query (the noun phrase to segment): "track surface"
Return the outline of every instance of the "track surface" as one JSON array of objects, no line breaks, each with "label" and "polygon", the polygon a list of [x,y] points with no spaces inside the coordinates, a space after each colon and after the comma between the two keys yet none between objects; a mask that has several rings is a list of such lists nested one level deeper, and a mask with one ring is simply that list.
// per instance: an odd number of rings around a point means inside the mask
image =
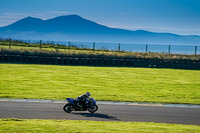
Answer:
[{"label": "track surface", "polygon": [[9,118],[32,119],[56,119],[79,120],[84,120],[107,121],[124,121],[147,122],[167,123],[180,124],[187,124],[200,125],[200,108],[190,108],[168,107],[143,106],[129,105],[102,105],[104,104],[97,105],[99,106],[99,110],[94,114],[90,114],[90,113],[86,111],[82,112],[74,112],[69,114],[64,112],[62,108],[63,108],[64,104],[62,103],[52,103],[22,102],[0,101],[0,118]]}]

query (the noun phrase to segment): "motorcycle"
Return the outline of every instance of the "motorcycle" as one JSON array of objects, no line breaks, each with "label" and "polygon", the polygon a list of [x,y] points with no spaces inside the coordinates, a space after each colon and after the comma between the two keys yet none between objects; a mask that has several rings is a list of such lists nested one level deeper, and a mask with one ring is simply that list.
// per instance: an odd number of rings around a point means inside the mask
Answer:
[{"label": "motorcycle", "polygon": [[64,105],[63,110],[68,113],[71,113],[73,111],[87,111],[87,110],[91,113],[93,113],[97,111],[98,110],[98,106],[96,104],[96,100],[94,98],[86,99],[86,103],[83,107],[83,108],[78,107],[75,103],[75,100],[72,98],[67,98],[65,99],[69,102],[68,103]]}]

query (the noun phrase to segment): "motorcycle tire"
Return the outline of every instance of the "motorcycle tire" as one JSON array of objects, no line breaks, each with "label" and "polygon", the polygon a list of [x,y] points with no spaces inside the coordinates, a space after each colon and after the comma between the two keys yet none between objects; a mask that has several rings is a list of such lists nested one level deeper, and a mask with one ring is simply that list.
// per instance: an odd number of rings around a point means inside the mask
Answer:
[{"label": "motorcycle tire", "polygon": [[66,103],[68,104],[64,105],[63,110],[68,113],[71,113],[73,109],[73,107],[70,103]]},{"label": "motorcycle tire", "polygon": [[89,112],[92,113],[96,112],[98,110],[98,106],[96,105],[93,106],[89,108],[88,109]]}]

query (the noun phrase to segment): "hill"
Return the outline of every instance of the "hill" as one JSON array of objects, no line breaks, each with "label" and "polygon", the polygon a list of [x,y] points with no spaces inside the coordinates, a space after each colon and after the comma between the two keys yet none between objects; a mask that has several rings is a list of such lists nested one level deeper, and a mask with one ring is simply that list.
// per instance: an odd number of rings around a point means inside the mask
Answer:
[{"label": "hill", "polygon": [[107,42],[120,43],[118,42],[127,43],[151,44],[160,44],[183,45],[200,45],[200,36],[191,35],[185,36],[175,34],[167,33],[156,33],[143,30],[138,30],[134,31],[122,29],[115,28],[111,28],[83,18],[77,15],[69,15],[67,16],[61,16],[54,18],[46,20],[38,19],[40,18],[27,17],[5,27],[0,27],[0,37],[17,38],[22,39],[39,40],[43,40],[66,41],[87,41],[92,42],[90,41],[101,42]]}]

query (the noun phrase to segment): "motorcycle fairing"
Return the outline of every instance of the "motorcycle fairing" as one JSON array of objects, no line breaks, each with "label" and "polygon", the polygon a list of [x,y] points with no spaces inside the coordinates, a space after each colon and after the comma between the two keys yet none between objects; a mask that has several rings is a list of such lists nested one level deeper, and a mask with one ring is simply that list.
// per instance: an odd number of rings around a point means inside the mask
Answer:
[{"label": "motorcycle fairing", "polygon": [[91,98],[91,102],[92,101],[95,106],[96,104],[96,100],[93,98]]},{"label": "motorcycle fairing", "polygon": [[75,104],[74,101],[74,99],[72,98],[67,98],[66,101],[67,99],[70,103]]}]

